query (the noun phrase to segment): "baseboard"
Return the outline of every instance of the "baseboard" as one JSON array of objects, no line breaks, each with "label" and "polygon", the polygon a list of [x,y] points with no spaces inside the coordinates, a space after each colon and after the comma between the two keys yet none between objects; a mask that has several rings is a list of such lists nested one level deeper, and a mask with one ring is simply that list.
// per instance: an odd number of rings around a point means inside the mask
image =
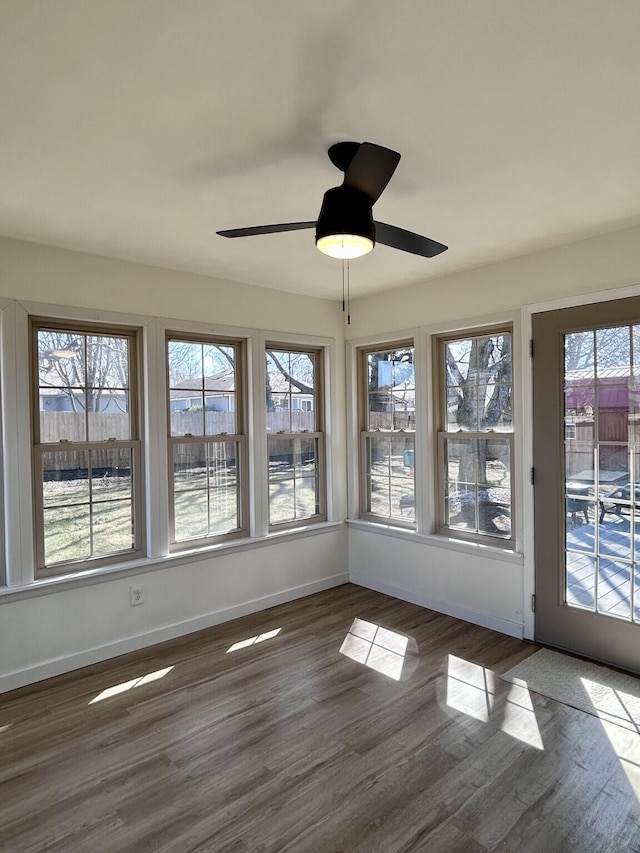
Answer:
[{"label": "baseboard", "polygon": [[350,582],[347,572],[341,573],[217,611],[193,619],[187,620],[74,654],[41,663],[31,667],[0,676],[0,694],[68,672],[201,630],[256,612]]},{"label": "baseboard", "polygon": [[354,572],[350,572],[349,581],[357,585],[374,590],[437,612],[463,620],[522,640],[524,627],[522,623],[515,622],[448,602],[443,602],[433,598],[412,592],[387,584],[372,580],[367,575]]}]

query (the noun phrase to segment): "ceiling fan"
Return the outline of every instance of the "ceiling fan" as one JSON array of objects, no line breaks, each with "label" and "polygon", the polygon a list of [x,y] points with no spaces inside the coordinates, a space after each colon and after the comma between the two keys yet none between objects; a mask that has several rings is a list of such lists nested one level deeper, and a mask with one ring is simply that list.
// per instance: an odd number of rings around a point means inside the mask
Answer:
[{"label": "ceiling fan", "polygon": [[390,149],[368,142],[343,141],[332,145],[328,150],[329,157],[334,165],[344,173],[343,184],[326,191],[317,221],[282,223],[218,231],[219,235],[232,238],[316,228],[316,247],[324,253],[333,257],[348,259],[362,256],[372,250],[376,242],[403,251],[426,257],[433,257],[449,248],[434,240],[404,229],[373,220],[372,208],[386,187],[400,160],[400,154]]}]

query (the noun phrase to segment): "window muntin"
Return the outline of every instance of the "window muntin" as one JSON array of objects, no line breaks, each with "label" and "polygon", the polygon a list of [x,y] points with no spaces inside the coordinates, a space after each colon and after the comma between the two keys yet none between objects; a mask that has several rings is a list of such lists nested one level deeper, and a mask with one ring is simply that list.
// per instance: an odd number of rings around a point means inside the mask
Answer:
[{"label": "window muntin", "polygon": [[57,571],[90,561],[107,562],[141,553],[140,461],[141,447],[138,432],[137,393],[137,331],[132,329],[100,329],[34,320],[34,407],[38,414],[34,419],[34,470],[36,479],[35,524],[36,568],[38,572]]},{"label": "window muntin", "polygon": [[449,534],[453,530],[464,537],[484,537],[513,541],[513,484],[512,343],[510,330],[501,329],[440,340],[439,376],[440,382],[440,429],[438,437],[440,528]]},{"label": "window muntin", "polygon": [[404,341],[374,349],[361,350],[360,376],[361,380],[361,445],[362,475],[361,516],[392,521],[403,526],[413,526],[415,515],[415,488],[414,465],[415,441],[415,351],[412,341]]},{"label": "window muntin", "polygon": [[193,338],[171,334],[167,338],[167,346],[171,543],[173,549],[210,544],[218,539],[241,535],[246,532],[246,437],[244,427],[244,346],[241,340]]},{"label": "window muntin", "polygon": [[324,460],[324,414],[322,402],[322,350],[295,349],[268,343],[265,355],[266,383],[266,416],[268,459],[269,528],[298,525],[326,518]]}]

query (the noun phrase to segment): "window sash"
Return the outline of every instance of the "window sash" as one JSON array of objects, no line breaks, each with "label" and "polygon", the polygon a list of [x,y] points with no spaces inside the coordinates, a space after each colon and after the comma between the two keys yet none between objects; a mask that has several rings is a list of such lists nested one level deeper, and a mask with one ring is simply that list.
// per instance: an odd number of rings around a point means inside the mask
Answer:
[{"label": "window sash", "polygon": [[[272,399],[288,400],[289,406],[282,409],[282,429],[272,429],[270,422],[277,413],[266,410],[266,429],[268,435],[295,435],[307,432],[324,433],[324,395],[323,350],[316,348],[297,347],[281,343],[267,342],[265,346],[265,370],[269,372],[269,367],[274,365],[270,354],[293,356],[307,356],[312,364],[313,387],[311,392],[293,391],[291,382],[284,382],[290,387],[277,390],[270,389]],[[304,406],[303,397],[312,397],[313,409]],[[294,401],[301,403],[299,408],[293,405]]]},{"label": "window sash", "polygon": [[[269,530],[301,526],[326,520],[326,490],[325,437],[323,432],[311,432],[289,433],[280,432],[267,434],[267,460],[268,472],[267,479],[269,515]],[[291,477],[275,478],[271,469],[271,460],[274,455],[273,448],[279,442],[293,444],[291,471]],[[275,521],[274,503],[272,496],[275,484],[291,482],[292,488],[291,496],[293,511],[289,516]],[[314,477],[307,476],[296,470],[297,464],[294,460],[303,453],[299,450],[301,441],[314,442]],[[300,487],[304,481],[313,479],[314,511],[298,514],[298,508],[305,500],[298,497]]]},{"label": "window sash", "polygon": [[[139,341],[137,329],[107,324],[97,325],[81,322],[68,323],[63,321],[35,317],[31,319],[32,337],[32,383],[31,396],[33,401],[32,414],[33,445],[44,444],[41,434],[40,391],[41,387],[55,387],[53,386],[40,386],[38,337],[40,332],[65,333],[89,338],[97,337],[126,339],[128,343],[127,356],[128,384],[108,389],[114,391],[118,390],[126,393],[128,421],[128,436],[117,436],[122,440],[136,440],[140,438],[139,399],[140,376],[139,371]],[[84,398],[85,391],[95,390],[93,386],[85,382],[72,385],[61,386],[77,392]],[[83,414],[86,440],[89,441],[90,431],[87,420],[93,413],[86,409]],[[83,369],[86,370],[86,351],[83,360]],[[55,447],[58,440],[45,443]]]},{"label": "window sash", "polygon": [[[210,545],[217,542],[246,535],[248,514],[247,505],[246,473],[247,467],[247,443],[246,436],[239,434],[230,435],[221,434],[213,436],[190,435],[169,437],[168,471],[169,493],[170,550],[174,551]],[[236,524],[226,530],[212,531],[213,523],[212,505],[215,506],[215,483],[212,487],[208,464],[203,487],[198,488],[176,489],[175,448],[204,445],[206,462],[208,462],[208,448],[214,448],[225,444],[235,444],[237,452],[234,480],[235,484],[234,497]],[[207,533],[179,538],[177,532],[180,514],[176,506],[176,495],[185,495],[192,492],[197,503],[197,493],[206,494],[205,506]],[[225,503],[225,488],[219,494],[222,499],[221,503]],[[203,514],[201,510],[200,515],[202,520]]]},{"label": "window sash", "polygon": [[[484,540],[498,540],[502,546],[509,545],[514,546],[515,535],[514,522],[514,433],[481,433],[464,432],[452,433],[443,431],[438,434],[438,456],[439,532],[450,536],[453,531],[457,537],[478,541],[478,537]],[[477,447],[479,441],[508,447],[508,485],[481,481],[477,468],[478,450],[474,454],[474,475],[464,480],[452,481],[448,476],[448,446],[456,442]],[[451,524],[450,511],[453,504],[460,519],[458,524]],[[500,509],[508,509],[508,522],[505,517]],[[453,483],[455,488],[449,489]]]},{"label": "window sash", "polygon": [[[196,435],[205,441],[217,435],[245,434],[245,404],[247,393],[245,382],[245,342],[241,339],[185,334],[174,331],[167,331],[165,337],[166,382],[168,429],[170,438]],[[201,348],[201,372],[191,380],[171,384],[170,352],[172,343]],[[207,348],[214,350],[219,349],[233,352],[233,388],[225,388],[226,381],[205,373],[205,352]],[[190,430],[174,430],[173,425],[171,401],[177,399],[193,400],[202,409],[186,410],[191,417],[188,423]],[[212,400],[223,401],[223,409],[206,410],[206,406]],[[216,433],[211,428],[216,416],[224,428]],[[229,364],[222,359],[222,363],[228,370]],[[216,377],[225,371],[217,371]]]},{"label": "window sash", "polygon": [[[361,349],[359,374],[360,422],[362,430],[372,432],[376,430],[395,431],[415,431],[415,342],[411,339],[395,341]],[[383,387],[393,387],[396,379],[396,366],[399,362],[386,360],[378,362],[378,371],[381,365],[386,366],[390,381],[389,386],[379,384],[373,392],[369,387],[369,357],[378,354],[393,354],[404,350],[411,351],[412,355],[413,381],[397,392],[398,400],[394,399],[392,408],[384,413],[372,412],[370,404],[371,400],[386,396],[379,390]],[[403,412],[402,402],[407,403],[413,400],[413,425],[411,415],[406,404]],[[410,399],[404,401],[401,397]],[[391,397],[388,402],[392,402]]]},{"label": "window sash", "polygon": [[[415,528],[415,433],[411,431],[391,431],[367,430],[360,433],[361,504],[361,517],[372,520],[390,522],[399,527]],[[372,456],[371,447],[374,441],[381,443],[387,441],[390,445],[386,466],[384,459],[378,471],[372,472]],[[375,504],[381,509],[386,502],[388,512],[376,512]],[[378,484],[377,500],[373,500],[374,482]],[[392,442],[397,444],[397,452],[393,454],[391,448]],[[392,460],[395,456],[395,472]],[[400,452],[403,456],[400,464]]]},{"label": "window sash", "polygon": [[[514,451],[513,396],[513,330],[508,324],[460,331],[437,337],[435,341],[437,357],[433,360],[437,371],[436,382],[439,404],[438,408],[436,500],[437,512],[437,531],[442,534],[472,541],[494,542],[502,547],[515,547]],[[502,378],[495,382],[495,377],[485,378],[478,370],[481,365],[475,365],[471,396],[475,429],[466,429],[450,421],[448,409],[448,388],[456,388],[458,383],[448,384],[446,357],[447,347],[457,343],[480,341],[502,336],[508,337],[510,345],[510,373],[508,381]],[[449,495],[450,472],[447,468],[447,449],[455,442],[478,446],[478,442],[492,442],[506,449],[499,456],[508,455],[509,459],[497,458],[492,460],[495,482],[478,482],[481,478],[476,470],[473,482],[461,481],[462,488],[454,487]],[[510,409],[503,409],[497,425],[484,429],[478,428],[484,405],[488,405],[487,388],[508,388],[511,402]],[[458,523],[451,523],[450,507],[455,506]],[[491,480],[490,470],[485,465],[484,480]],[[474,457],[476,467],[479,453],[476,449]],[[507,485],[499,484],[500,474]],[[508,499],[503,490],[509,489]],[[504,412],[508,415],[503,423]],[[501,516],[500,508],[506,510]]]},{"label": "window sash", "polygon": [[[106,565],[125,558],[132,559],[143,555],[143,535],[140,522],[143,516],[141,488],[141,441],[108,441],[98,442],[63,442],[36,445],[34,449],[34,474],[37,486],[34,497],[36,576],[45,576],[58,573],[64,569],[83,568],[89,563],[94,567]],[[131,455],[130,484],[130,534],[131,547],[116,548],[105,554],[95,554],[98,523],[95,518],[99,511],[128,503],[126,498],[106,492],[96,496],[96,478],[87,476],[86,496],[70,496],[66,499],[45,505],[45,457],[66,454],[85,454],[89,461],[93,454],[102,454],[102,459],[98,458],[98,468],[106,467],[107,471],[99,478],[103,481],[113,466],[105,465],[104,455],[116,451],[129,451]],[[68,517],[67,524],[72,532],[74,527],[71,510],[75,509],[76,531],[82,520],[82,507],[88,507],[88,516],[83,535],[88,533],[89,553],[47,563],[48,540],[45,519],[50,509],[57,508],[63,518],[66,509]],[[101,526],[110,528],[109,532],[112,537],[127,536],[129,525],[125,522],[120,532],[114,527],[112,518]],[[118,473],[109,478],[117,491]],[[89,462],[87,472],[95,470],[93,463]],[[68,539],[73,534],[66,533]]]}]

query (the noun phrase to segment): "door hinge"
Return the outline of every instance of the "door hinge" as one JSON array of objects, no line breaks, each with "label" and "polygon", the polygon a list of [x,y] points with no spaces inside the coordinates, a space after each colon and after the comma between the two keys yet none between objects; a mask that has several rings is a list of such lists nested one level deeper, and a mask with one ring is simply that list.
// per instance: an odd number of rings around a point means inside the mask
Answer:
[{"label": "door hinge", "polygon": [[534,354],[534,340],[532,339],[530,339],[530,357],[533,358]]},{"label": "door hinge", "polygon": [[535,484],[535,471],[534,467],[531,467],[530,472],[530,484],[533,485]]},{"label": "door hinge", "polygon": [[535,613],[536,607],[536,597],[535,593],[531,595],[531,611]]}]

